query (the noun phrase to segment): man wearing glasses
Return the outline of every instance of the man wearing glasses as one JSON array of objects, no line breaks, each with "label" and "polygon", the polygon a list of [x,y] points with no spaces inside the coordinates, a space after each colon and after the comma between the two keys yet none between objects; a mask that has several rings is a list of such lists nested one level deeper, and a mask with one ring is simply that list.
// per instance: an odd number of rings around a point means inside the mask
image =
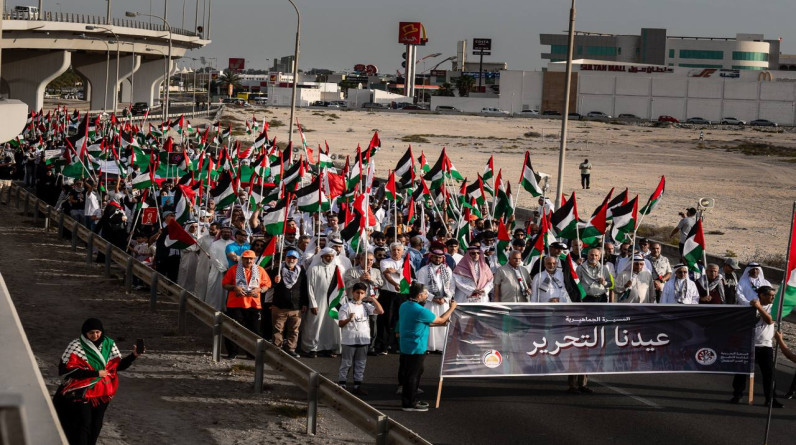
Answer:
[{"label": "man wearing glasses", "polygon": [[456,288],[456,292],[454,298],[457,302],[468,303],[484,303],[489,302],[489,295],[493,287],[493,275],[483,256],[480,243],[475,242],[467,248],[467,253],[456,267],[453,272]]},{"label": "man wearing glasses", "polygon": [[654,280],[655,295],[656,301],[660,300],[663,288],[665,284],[672,276],[672,269],[669,260],[661,254],[661,247],[660,243],[652,243],[650,254],[647,258],[651,264],[651,270]]},{"label": "man wearing glasses", "polygon": [[688,276],[688,267],[683,264],[679,264],[674,267],[675,274],[675,278],[667,282],[664,287],[660,302],[662,304],[699,304],[699,294],[696,285]]}]

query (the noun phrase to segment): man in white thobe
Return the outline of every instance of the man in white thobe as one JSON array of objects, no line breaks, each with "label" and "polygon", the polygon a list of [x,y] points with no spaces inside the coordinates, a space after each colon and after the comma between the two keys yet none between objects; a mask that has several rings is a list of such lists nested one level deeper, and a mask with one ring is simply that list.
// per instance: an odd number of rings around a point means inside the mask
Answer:
[{"label": "man in white thobe", "polygon": [[620,273],[616,280],[617,289],[616,296],[616,302],[621,303],[656,303],[656,298],[653,274],[644,268],[644,257],[638,254],[634,258],[632,270],[627,269]]},{"label": "man in white thobe", "polygon": [[[198,245],[194,244],[183,250],[180,260],[180,264],[178,274],[178,285],[188,290],[194,287],[197,268],[199,249]],[[185,224],[186,231],[196,240],[198,233],[198,224],[192,220],[188,220]]]},{"label": "man in white thobe", "polygon": [[675,278],[666,282],[660,301],[661,304],[699,304],[699,297],[698,290],[695,283],[689,279],[687,265],[679,264],[673,267],[675,274]]},{"label": "man in white thobe", "polygon": [[309,306],[302,309],[304,316],[301,326],[301,347],[308,357],[317,357],[319,352],[326,352],[330,354],[339,354],[341,350],[341,331],[336,320],[329,315],[329,303],[327,293],[331,282],[335,279],[335,271],[338,266],[335,261],[335,250],[330,247],[326,247],[319,252],[320,262],[310,267],[307,274]]},{"label": "man in white thobe", "polygon": [[[428,264],[417,271],[417,281],[425,284],[428,289],[429,296],[424,306],[438,317],[445,313],[450,306],[450,302],[455,293],[455,282],[452,271],[445,261],[445,252],[440,249],[434,249],[430,252]],[[430,327],[427,350],[433,352],[441,352],[445,347],[446,326]]]},{"label": "man in white thobe", "polygon": [[531,302],[551,303],[560,302],[571,302],[565,287],[562,270],[558,269],[558,258],[552,256],[548,256],[543,259],[544,270],[536,275],[533,280],[531,288],[532,292],[532,298]]},{"label": "man in white thobe", "polygon": [[218,234],[220,225],[217,223],[212,223],[208,229],[208,234],[202,237],[197,241],[200,248],[200,252],[197,262],[196,269],[196,273],[193,290],[195,296],[204,302],[207,291],[207,284],[211,266],[211,261],[205,252],[209,252],[212,244]]},{"label": "man in white thobe", "polygon": [[221,282],[227,269],[229,268],[226,253],[226,246],[234,242],[231,238],[231,228],[225,227],[221,229],[221,237],[212,243],[210,249],[210,269],[207,280],[207,289],[204,301],[214,308],[219,311],[224,311],[228,292],[223,289]]}]

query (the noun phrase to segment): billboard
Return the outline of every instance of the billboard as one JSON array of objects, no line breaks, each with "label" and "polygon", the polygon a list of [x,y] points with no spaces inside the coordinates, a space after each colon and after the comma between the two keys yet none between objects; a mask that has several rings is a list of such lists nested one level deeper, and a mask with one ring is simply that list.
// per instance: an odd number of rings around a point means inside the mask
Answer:
[{"label": "billboard", "polygon": [[229,70],[234,71],[241,71],[245,69],[245,59],[243,58],[229,58],[228,66]]},{"label": "billboard", "polygon": [[583,304],[461,304],[453,314],[449,324],[440,377],[491,377],[574,374],[666,373],[752,373],[754,365],[754,347],[755,311],[752,307],[705,305]]},{"label": "billboard", "polygon": [[491,51],[492,39],[486,38],[473,38],[473,49],[474,53],[485,51]]},{"label": "billboard", "polygon": [[428,41],[424,27],[421,22],[399,22],[399,34],[398,43],[409,45],[423,45]]}]

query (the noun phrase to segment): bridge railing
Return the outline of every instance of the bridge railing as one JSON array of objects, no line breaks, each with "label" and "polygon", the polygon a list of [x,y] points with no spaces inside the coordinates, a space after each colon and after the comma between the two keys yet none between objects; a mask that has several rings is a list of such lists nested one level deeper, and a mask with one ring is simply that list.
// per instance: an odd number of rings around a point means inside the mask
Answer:
[{"label": "bridge railing", "polygon": [[220,360],[222,337],[228,338],[245,351],[255,356],[254,391],[260,394],[263,390],[264,368],[266,364],[293,384],[307,393],[307,433],[315,435],[318,403],[324,403],[361,431],[374,438],[377,445],[431,445],[428,441],[409,429],[344,389],[334,382],[261,337],[245,328],[236,321],[206,303],[153,269],[136,260],[126,252],[88,229],[78,221],[52,207],[16,183],[4,189],[5,201],[10,206],[13,199],[16,209],[22,208],[23,217],[33,216],[33,224],[41,227],[40,222],[44,218],[44,229],[48,234],[55,229],[61,238],[70,233],[72,250],[77,251],[78,243],[85,244],[86,264],[93,264],[93,251],[103,252],[105,256],[104,275],[110,277],[113,262],[124,269],[124,284],[129,294],[132,290],[134,276],[150,285],[150,311],[158,310],[160,296],[178,304],[177,328],[180,333],[186,332],[187,315],[191,314],[198,321],[212,328],[212,357],[215,362]]},{"label": "bridge railing", "polygon": [[[108,25],[106,16],[95,15],[56,11],[49,11],[41,12],[38,17],[32,16],[27,12],[23,12],[12,10],[5,10],[3,13],[3,20],[47,21],[71,23],[79,23],[91,25]],[[159,20],[156,22],[144,21],[118,17],[112,19],[109,25],[147,30],[166,32],[166,28]],[[196,32],[173,27],[172,26],[171,30],[173,34],[195,37],[203,37]]]}]

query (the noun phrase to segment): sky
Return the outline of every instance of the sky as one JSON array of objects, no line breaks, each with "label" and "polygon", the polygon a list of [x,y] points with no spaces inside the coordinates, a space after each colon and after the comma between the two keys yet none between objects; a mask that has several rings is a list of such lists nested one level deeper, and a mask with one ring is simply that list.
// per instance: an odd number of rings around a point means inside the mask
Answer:
[{"label": "sky", "polygon": [[[418,48],[418,58],[434,53],[443,53],[436,60],[456,55],[457,40],[468,40],[468,61],[477,61],[471,50],[472,38],[492,38],[492,55],[484,58],[484,62],[506,62],[509,69],[537,70],[543,67],[539,34],[565,32],[568,28],[570,0],[544,1],[510,0],[409,0],[395,1],[373,0],[294,0],[302,13],[300,69],[322,68],[345,71],[360,63],[376,65],[381,73],[394,73],[400,68],[404,47],[397,42],[398,23],[402,21],[419,21],[424,24],[429,40],[427,46]],[[576,30],[637,35],[642,27],[667,28],[667,35],[688,36],[733,37],[738,33],[763,33],[766,39],[783,38],[781,52],[788,54],[796,54],[796,28],[792,24],[796,3],[791,0],[761,0],[741,3],[727,0],[662,0],[658,1],[605,0],[599,1],[582,1],[577,4]],[[216,58],[218,66],[225,68],[229,57],[246,58],[246,68],[266,69],[272,65],[271,59],[293,55],[297,15],[287,0],[166,0],[168,8],[168,20],[172,27],[193,29],[197,3],[200,24],[209,3],[212,7],[210,35],[212,42],[208,47],[188,53],[190,57]],[[43,10],[105,15],[107,4],[104,0],[43,0]],[[111,3],[114,17],[123,17],[125,9],[163,15],[164,0],[116,0]],[[35,5],[38,0],[6,0],[6,9],[18,5]],[[430,59],[427,67],[420,67],[418,72],[433,67]],[[449,62],[439,68],[449,68]]]}]

